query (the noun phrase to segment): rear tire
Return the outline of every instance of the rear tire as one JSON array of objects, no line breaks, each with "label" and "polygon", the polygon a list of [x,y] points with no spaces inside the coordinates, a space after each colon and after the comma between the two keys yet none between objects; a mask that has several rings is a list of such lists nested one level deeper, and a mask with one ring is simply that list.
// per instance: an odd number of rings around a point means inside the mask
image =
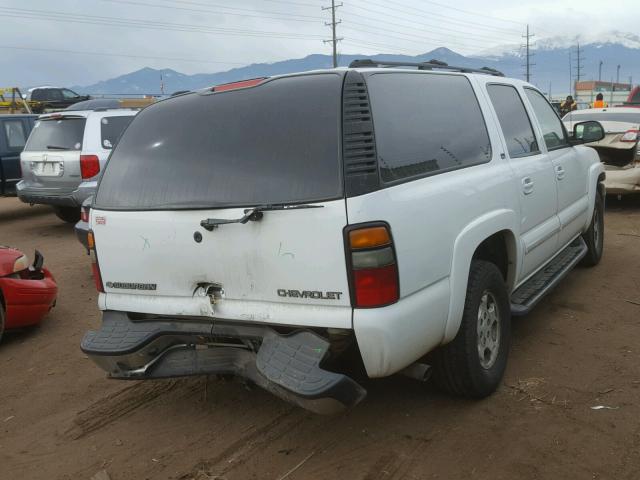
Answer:
[{"label": "rear tire", "polygon": [[81,212],[79,207],[54,207],[54,211],[57,217],[66,222],[71,223],[76,223],[80,220]]},{"label": "rear tire", "polygon": [[594,210],[591,223],[588,229],[582,236],[586,244],[588,249],[587,253],[581,262],[581,265],[589,267],[595,266],[600,262],[603,253],[604,233],[604,201],[602,196],[598,191],[596,194]]},{"label": "rear tire", "polygon": [[462,321],[458,332],[453,341],[437,350],[434,355],[433,376],[434,382],[445,391],[458,395],[475,398],[483,398],[494,392],[501,383],[506,366],[510,342],[511,316],[507,290],[504,279],[499,269],[492,263],[481,260],[474,260],[471,265]]}]

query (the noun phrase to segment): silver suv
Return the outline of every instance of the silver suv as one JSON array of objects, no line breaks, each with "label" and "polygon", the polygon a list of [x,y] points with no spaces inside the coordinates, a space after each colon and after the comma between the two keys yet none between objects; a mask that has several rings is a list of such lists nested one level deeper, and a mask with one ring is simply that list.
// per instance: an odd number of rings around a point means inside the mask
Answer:
[{"label": "silver suv", "polygon": [[128,109],[100,109],[88,111],[73,111],[42,115],[37,121],[21,155],[22,180],[16,186],[18,196],[24,203],[52,205],[58,217],[67,222],[76,223],[80,217],[80,206],[87,197],[93,194],[97,180],[114,145],[137,111]]}]

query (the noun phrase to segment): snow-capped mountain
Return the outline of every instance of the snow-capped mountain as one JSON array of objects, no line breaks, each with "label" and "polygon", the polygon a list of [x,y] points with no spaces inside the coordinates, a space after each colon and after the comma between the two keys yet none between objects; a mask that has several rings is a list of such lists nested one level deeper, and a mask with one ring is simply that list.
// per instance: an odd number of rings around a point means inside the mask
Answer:
[{"label": "snow-capped mountain", "polygon": [[[536,40],[533,45],[534,51],[545,51],[576,48],[579,42],[582,48],[587,46],[598,48],[605,46],[616,45],[631,49],[640,49],[640,36],[631,33],[618,31],[614,30],[603,33],[599,33],[595,31],[589,31],[573,36],[557,36],[541,38]],[[482,50],[471,56],[475,57],[500,59],[502,57],[516,56],[523,57],[523,50],[520,44],[506,44]]]}]

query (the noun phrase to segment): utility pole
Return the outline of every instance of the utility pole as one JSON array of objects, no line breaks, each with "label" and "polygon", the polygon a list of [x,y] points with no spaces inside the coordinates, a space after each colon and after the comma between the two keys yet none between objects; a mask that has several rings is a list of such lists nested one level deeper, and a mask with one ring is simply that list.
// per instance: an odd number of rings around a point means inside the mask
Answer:
[{"label": "utility pole", "polygon": [[583,63],[584,58],[582,55],[582,50],[578,41],[576,51],[576,77],[574,89],[575,97],[577,100],[577,87],[578,83],[582,77]]},{"label": "utility pole", "polygon": [[344,5],[341,3],[337,5],[335,4],[335,0],[331,0],[331,7],[322,7],[322,10],[331,10],[331,14],[332,18],[331,22],[326,22],[325,25],[332,27],[332,40],[324,40],[323,43],[332,43],[333,55],[333,66],[335,69],[338,65],[337,58],[337,42],[343,40],[343,38],[337,38],[336,33],[336,29],[337,25],[341,23],[342,20],[336,21],[336,9]]},{"label": "utility pole", "polygon": [[599,66],[598,81],[601,81],[601,77],[603,61],[601,59],[599,62]]},{"label": "utility pole", "polygon": [[522,36],[525,40],[525,44],[521,46],[525,49],[525,64],[523,65],[525,68],[525,78],[527,82],[530,82],[531,72],[531,67],[534,65],[531,61],[534,55],[531,51],[532,46],[530,40],[535,35],[530,33],[529,28],[529,24],[527,24],[526,29],[526,34]]},{"label": "utility pole", "polygon": [[617,72],[616,79],[616,83],[619,83],[620,79],[620,71],[621,65],[617,65]]},{"label": "utility pole", "polygon": [[569,53],[569,93],[571,93],[573,88],[572,77],[572,59],[571,50]]}]

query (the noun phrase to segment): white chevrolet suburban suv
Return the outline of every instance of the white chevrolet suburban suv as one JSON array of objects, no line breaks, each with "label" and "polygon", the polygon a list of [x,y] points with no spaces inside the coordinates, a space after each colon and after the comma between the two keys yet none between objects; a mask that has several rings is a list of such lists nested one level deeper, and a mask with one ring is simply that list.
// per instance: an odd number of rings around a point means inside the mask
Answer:
[{"label": "white chevrolet suburban suv", "polygon": [[228,84],[171,98],[145,108],[129,125],[109,160],[91,209],[89,242],[102,317],[101,329],[86,334],[80,347],[113,378],[143,379],[202,374],[233,374],[244,377],[287,400],[320,413],[354,405],[367,394],[359,382],[353,358],[370,378],[402,373],[423,379],[430,371],[435,382],[450,392],[471,397],[485,397],[498,388],[509,352],[511,314],[525,314],[578,263],[597,265],[603,252],[603,168],[594,149],[577,145],[603,136],[598,122],[577,123],[569,135],[551,105],[534,86],[488,69],[470,70],[439,63],[381,64],[362,59],[343,69],[309,72]]}]

